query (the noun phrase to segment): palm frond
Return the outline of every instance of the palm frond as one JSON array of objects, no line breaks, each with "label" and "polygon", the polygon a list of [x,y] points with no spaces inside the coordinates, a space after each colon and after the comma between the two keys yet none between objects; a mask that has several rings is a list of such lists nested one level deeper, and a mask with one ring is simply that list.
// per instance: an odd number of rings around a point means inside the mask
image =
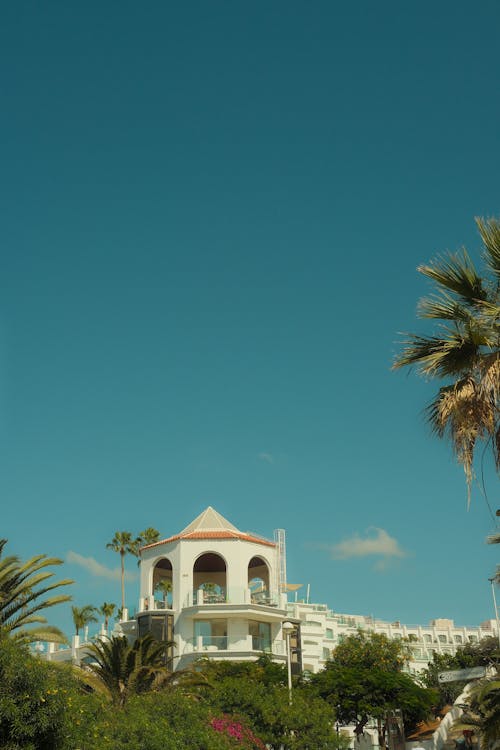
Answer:
[{"label": "palm frond", "polygon": [[470,368],[471,360],[475,360],[478,356],[480,351],[480,345],[474,341],[467,338],[454,329],[446,329],[443,333],[448,335],[428,337],[415,334],[406,334],[408,338],[402,342],[404,347],[402,353],[396,357],[392,369],[399,369],[405,366],[412,366],[417,365],[420,373],[426,376],[444,377],[461,375]]},{"label": "palm frond", "polygon": [[450,294],[446,292],[422,298],[417,305],[417,311],[418,317],[426,319],[433,319],[459,321],[471,323],[475,320],[474,316],[470,310]]},{"label": "palm frond", "polygon": [[[11,633],[20,629],[24,629],[27,624],[44,624],[45,631],[50,635],[50,630],[45,626],[46,618],[40,613],[45,609],[70,600],[71,596],[64,594],[57,594],[44,599],[43,597],[61,587],[74,582],[69,579],[58,581],[50,581],[54,573],[46,568],[63,563],[59,558],[48,557],[44,555],[37,555],[23,563],[16,555],[0,559],[0,629],[7,633]],[[0,546],[0,551],[4,549],[4,542]]]},{"label": "palm frond", "polygon": [[439,286],[452,291],[459,295],[466,304],[474,304],[478,300],[487,299],[487,292],[483,284],[482,278],[478,274],[473,263],[464,247],[460,253],[451,253],[440,256],[428,265],[424,264],[419,266],[417,270],[424,275],[436,282]]},{"label": "palm frond", "polygon": [[87,666],[106,686],[113,701],[116,705],[123,706],[130,694],[146,692],[164,685],[171,671],[165,663],[166,650],[174,644],[167,642],[159,642],[149,635],[137,639],[131,647],[126,637],[115,637],[90,644],[86,650],[95,662]]},{"label": "palm frond", "polygon": [[427,418],[434,432],[440,437],[447,436],[450,440],[455,454],[465,473],[468,491],[468,505],[470,502],[470,490],[473,478],[473,460],[476,441],[491,436],[495,428],[496,411],[494,402],[488,398],[484,398],[480,387],[472,377],[465,377],[454,384],[442,387],[435,398],[426,409]]},{"label": "palm frond", "polygon": [[47,625],[44,625],[36,628],[31,628],[28,630],[21,629],[16,631],[12,637],[17,641],[23,643],[33,643],[39,641],[43,641],[68,645],[68,639],[60,629],[56,627]]},{"label": "palm frond", "polygon": [[500,280],[500,222],[494,218],[486,219],[475,217],[476,224],[485,248],[485,259],[488,266],[495,276]]}]

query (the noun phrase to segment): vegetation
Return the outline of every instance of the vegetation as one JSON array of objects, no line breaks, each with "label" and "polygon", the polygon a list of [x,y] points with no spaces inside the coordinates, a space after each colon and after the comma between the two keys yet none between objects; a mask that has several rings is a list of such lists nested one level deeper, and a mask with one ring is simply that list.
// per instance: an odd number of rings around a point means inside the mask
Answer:
[{"label": "vegetation", "polygon": [[[0,559],[0,612],[4,618],[0,630],[0,746],[10,750],[55,750],[111,750],[125,746],[131,750],[173,750],[179,747],[196,747],[202,750],[255,750],[285,748],[289,750],[347,750],[350,744],[347,735],[337,731],[336,724],[356,723],[356,732],[361,733],[370,716],[378,720],[380,745],[384,744],[386,712],[402,707],[407,727],[426,716],[437,699],[432,690],[422,687],[401,671],[409,655],[407,642],[388,640],[384,635],[357,633],[340,644],[324,670],[309,681],[294,677],[293,701],[289,698],[287,669],[264,655],[255,662],[219,662],[200,659],[191,671],[172,673],[169,655],[172,643],[158,642],[150,634],[130,644],[126,637],[112,637],[89,644],[82,667],[61,667],[31,654],[23,640],[48,638],[37,630],[18,639],[7,636],[25,623],[40,622],[39,610],[70,597],[62,595],[39,600],[39,597],[70,582],[46,583],[52,574],[45,567],[61,562],[41,555],[23,564],[15,557]],[[89,622],[97,622],[95,606],[72,607],[76,633]],[[495,685],[478,697],[484,727],[494,713],[491,700],[497,696]],[[132,536],[123,531],[112,542],[123,559]],[[107,617],[112,616],[116,605],[105,602],[99,610]]]},{"label": "vegetation", "polygon": [[155,641],[149,634],[130,645],[127,638],[123,636],[115,637],[102,641],[97,641],[88,647],[88,653],[95,661],[86,667],[100,680],[114,704],[123,707],[131,695],[144,693],[158,688],[165,684],[172,671],[166,660],[166,650],[173,644]]},{"label": "vegetation", "polygon": [[32,656],[24,645],[5,636],[0,636],[0,747],[10,750],[69,750],[80,745],[80,729],[97,719],[96,702],[92,695],[84,695],[70,668],[57,667]]},{"label": "vegetation", "polygon": [[105,619],[104,624],[106,632],[108,629],[109,623],[109,619],[113,616],[116,609],[116,604],[104,602],[102,606],[99,609],[99,613],[103,615]]},{"label": "vegetation", "polygon": [[155,592],[158,591],[163,595],[163,600],[164,606],[166,609],[168,599],[168,595],[172,592],[172,582],[167,579],[162,579],[155,585]]},{"label": "vegetation", "polygon": [[442,654],[434,652],[433,657],[427,668],[422,673],[422,680],[425,685],[436,690],[438,694],[438,700],[437,707],[440,708],[453,703],[464,690],[466,683],[462,682],[440,683],[438,677],[439,673],[450,670],[458,670],[478,666],[498,665],[500,661],[500,652],[498,638],[490,637],[473,644],[469,643],[457,648],[456,654]]},{"label": "vegetation", "polygon": [[[351,656],[356,662],[353,673],[367,660],[357,685],[352,678],[343,692],[332,677],[334,660],[309,683],[297,679],[293,691],[293,703],[289,703],[286,668],[263,655],[257,662],[240,663],[200,661],[191,674],[172,676],[164,662],[166,646],[146,636],[131,646],[125,638],[114,638],[91,645],[88,652],[97,660],[94,665],[86,664],[78,671],[44,662],[11,640],[0,640],[0,746],[14,750],[73,750],[76,746],[90,750],[111,750],[125,746],[131,750],[173,750],[179,747],[195,747],[206,750],[256,750],[263,747],[299,750],[316,747],[326,750],[347,750],[349,739],[335,730],[335,720],[351,720],[353,715],[349,699],[361,706],[361,689],[367,694],[365,704],[379,719],[390,704],[402,705],[406,715],[422,713],[422,705],[429,706],[429,692],[417,686],[410,677],[398,671],[404,659],[405,644],[385,641],[381,636],[366,637],[359,635],[338,646],[338,664],[345,678]],[[486,707],[489,697],[485,694],[482,699]],[[392,680],[381,676],[381,672],[391,676]],[[101,689],[89,691],[97,683]],[[382,695],[392,685],[392,693]]]},{"label": "vegetation", "polygon": [[[66,639],[59,629],[47,625],[47,619],[40,612],[60,603],[69,601],[71,597],[66,594],[58,594],[47,596],[57,589],[72,584],[73,580],[49,581],[55,574],[48,568],[62,564],[61,559],[38,555],[23,563],[17,556],[1,557],[7,540],[1,539],[0,544],[0,633],[12,634],[18,639],[26,641],[40,640],[66,643]],[[26,630],[26,626],[34,625],[38,626]]]},{"label": "vegetation", "polygon": [[78,637],[79,631],[91,622],[97,622],[98,620],[95,614],[98,610],[92,605],[84,605],[83,607],[71,606],[73,622],[75,626],[75,632]]},{"label": "vegetation", "polygon": [[138,534],[137,540],[140,546],[144,546],[158,542],[160,538],[160,532],[156,529],[152,527],[149,527],[143,531]]},{"label": "vegetation", "polygon": [[276,748],[283,746],[291,750],[305,750],[309,748],[344,749],[349,747],[349,740],[342,734],[337,735],[334,726],[335,715],[331,706],[316,695],[300,682],[294,688],[292,706],[289,702],[286,666],[272,662],[268,655],[263,655],[257,662],[219,662],[207,660],[199,660],[197,667],[207,680],[197,690],[203,702],[210,706],[217,715],[229,716],[246,726],[269,747]]},{"label": "vegetation", "polygon": [[497,471],[500,467],[500,433],[499,414],[500,368],[499,350],[500,344],[500,221],[495,219],[475,219],[484,248],[485,273],[480,276],[466,250],[453,254],[445,254],[429,264],[420,266],[418,271],[435,283],[434,293],[419,302],[418,313],[420,318],[440,321],[437,330],[430,335],[408,334],[402,353],[395,360],[394,369],[414,365],[422,376],[444,381],[436,396],[427,408],[427,417],[434,432],[440,437],[450,438],[454,453],[465,471],[469,503],[471,485],[474,475],[473,467],[476,444],[482,441],[491,447]]},{"label": "vegetation", "polygon": [[129,531],[117,531],[111,541],[105,547],[120,554],[121,572],[121,607],[118,611],[120,618],[125,606],[125,590],[124,586],[125,574],[125,567],[124,562],[126,554],[131,554],[139,558],[138,565],[140,565],[140,551],[141,547],[159,541],[160,533],[157,529],[150,527],[139,533],[135,539]]},{"label": "vegetation", "polygon": [[126,531],[119,532],[116,532],[111,542],[106,545],[106,548],[118,553],[120,555],[121,571],[121,610],[125,610],[125,589],[124,585],[125,575],[124,559],[127,554],[137,554],[137,540],[134,540],[130,532]]},{"label": "vegetation", "polygon": [[311,689],[319,696],[337,708],[337,717],[341,724],[354,723],[356,735],[362,734],[370,717],[377,720],[380,747],[385,747],[387,713],[401,708],[407,730],[428,716],[436,699],[434,691],[421,687],[402,669],[409,657],[408,644],[402,640],[390,640],[385,635],[361,632],[347,637],[334,651],[324,670],[311,677]]},{"label": "vegetation", "polygon": [[462,719],[462,723],[468,728],[472,729],[480,736],[481,742],[481,746],[487,747],[500,737],[500,678],[498,676],[479,681],[472,689],[469,698],[470,709]]}]

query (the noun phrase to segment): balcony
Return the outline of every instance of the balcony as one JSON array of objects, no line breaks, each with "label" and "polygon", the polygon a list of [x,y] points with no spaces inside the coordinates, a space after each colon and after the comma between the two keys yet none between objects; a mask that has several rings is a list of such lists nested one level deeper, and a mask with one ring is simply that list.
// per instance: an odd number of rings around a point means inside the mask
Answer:
[{"label": "balcony", "polygon": [[215,592],[209,592],[200,588],[189,592],[184,602],[184,607],[191,607],[229,605],[253,605],[259,607],[266,607],[277,608],[286,609],[286,604],[285,597],[282,599],[277,593],[264,591],[265,592],[252,593],[249,588],[237,587],[232,587]]},{"label": "balcony", "polygon": [[226,652],[237,652],[241,653],[254,652],[256,656],[264,651],[273,655],[286,656],[286,642],[282,640],[278,640],[271,642],[267,639],[249,635],[242,639],[231,639],[227,636],[207,636],[201,635],[186,640],[183,650],[183,654],[197,654],[205,656],[209,653],[225,651]]},{"label": "balcony", "polygon": [[155,599],[152,595],[139,599],[139,607],[138,612],[144,612],[150,610],[172,611],[172,605],[167,601]]}]

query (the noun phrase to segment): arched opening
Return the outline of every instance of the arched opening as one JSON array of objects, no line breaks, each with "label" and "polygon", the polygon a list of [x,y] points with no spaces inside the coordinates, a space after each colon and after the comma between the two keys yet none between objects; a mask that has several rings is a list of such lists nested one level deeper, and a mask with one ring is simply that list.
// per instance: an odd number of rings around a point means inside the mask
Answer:
[{"label": "arched opening", "polygon": [[152,593],[156,609],[167,609],[172,607],[173,595],[173,574],[171,562],[166,557],[157,562],[153,569],[152,584]]},{"label": "arched opening", "polygon": [[205,553],[198,558],[195,563],[193,569],[193,587],[196,595],[197,603],[221,603],[226,601],[226,564],[223,558],[219,555],[215,553]]},{"label": "arched opening", "polygon": [[250,590],[252,603],[263,604],[268,604],[271,602],[270,581],[269,569],[266,563],[261,557],[255,556],[250,561],[248,565],[248,586]]}]

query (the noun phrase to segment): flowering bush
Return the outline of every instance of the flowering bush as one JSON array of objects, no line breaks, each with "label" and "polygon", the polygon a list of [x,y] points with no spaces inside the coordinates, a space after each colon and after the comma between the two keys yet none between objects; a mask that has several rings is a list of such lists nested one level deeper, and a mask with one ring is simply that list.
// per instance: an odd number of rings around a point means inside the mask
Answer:
[{"label": "flowering bush", "polygon": [[261,750],[265,750],[265,746],[261,740],[254,735],[252,731],[240,722],[229,716],[224,716],[217,718],[213,718],[210,723],[213,729],[220,733],[225,734],[234,739],[245,748],[252,750],[256,749]]}]

